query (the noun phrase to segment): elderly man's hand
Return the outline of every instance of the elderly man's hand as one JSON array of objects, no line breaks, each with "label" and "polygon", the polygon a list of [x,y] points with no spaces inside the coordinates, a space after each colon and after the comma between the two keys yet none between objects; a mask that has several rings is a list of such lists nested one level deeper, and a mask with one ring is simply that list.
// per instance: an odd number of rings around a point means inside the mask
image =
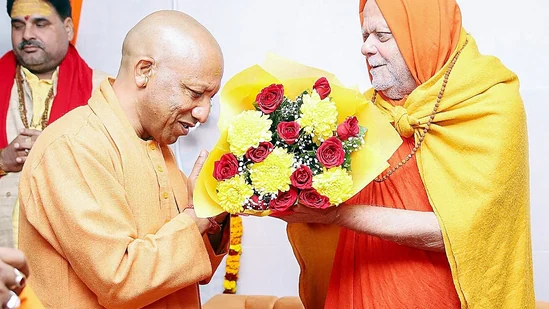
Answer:
[{"label": "elderly man's hand", "polygon": [[25,286],[26,278],[29,274],[29,269],[24,255],[20,250],[9,248],[0,248],[0,304],[2,304],[2,308],[9,308],[8,304],[14,295],[13,293],[19,295],[24,287]]},{"label": "elderly man's hand", "polygon": [[339,207],[330,207],[326,209],[315,209],[307,207],[300,204],[290,209],[290,211],[279,214],[271,214],[272,218],[273,216],[289,223],[308,223],[331,224],[337,224],[339,217]]},{"label": "elderly man's hand", "polygon": [[24,129],[8,146],[0,151],[0,168],[6,172],[20,172],[31,148],[32,148],[41,131],[30,129]]}]

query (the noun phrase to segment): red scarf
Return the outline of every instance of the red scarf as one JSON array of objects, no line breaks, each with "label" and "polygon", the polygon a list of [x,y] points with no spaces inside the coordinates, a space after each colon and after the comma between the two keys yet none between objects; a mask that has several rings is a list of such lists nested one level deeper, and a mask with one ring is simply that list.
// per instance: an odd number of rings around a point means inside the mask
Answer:
[{"label": "red scarf", "polygon": [[[52,104],[50,117],[48,123],[53,122],[71,110],[79,106],[86,105],[92,93],[92,81],[93,71],[80,56],[74,46],[70,44],[66,55],[59,67],[57,86],[57,92]],[[9,143],[7,137],[7,117],[12,89],[15,77],[17,64],[13,51],[10,51],[0,58],[0,85],[0,149],[5,148]]]}]

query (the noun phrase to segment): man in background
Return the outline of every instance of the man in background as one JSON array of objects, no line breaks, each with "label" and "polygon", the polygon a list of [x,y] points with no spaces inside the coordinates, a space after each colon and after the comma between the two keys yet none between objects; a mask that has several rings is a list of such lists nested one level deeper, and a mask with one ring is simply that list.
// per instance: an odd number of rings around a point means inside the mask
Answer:
[{"label": "man in background", "polygon": [[0,133],[0,246],[10,247],[17,246],[18,212],[17,200],[20,172],[35,141],[45,127],[75,107],[87,104],[93,89],[106,77],[104,73],[92,70],[80,56],[75,48],[70,42],[74,36],[74,28],[71,16],[71,5],[69,0],[7,0],[7,12],[11,19],[12,49],[0,59]]}]

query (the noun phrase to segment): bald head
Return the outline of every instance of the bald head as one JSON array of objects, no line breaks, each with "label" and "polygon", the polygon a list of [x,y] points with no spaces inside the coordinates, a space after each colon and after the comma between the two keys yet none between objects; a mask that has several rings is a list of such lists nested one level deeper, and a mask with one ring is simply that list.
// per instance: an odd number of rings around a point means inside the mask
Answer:
[{"label": "bald head", "polygon": [[123,43],[122,56],[122,66],[133,66],[136,59],[142,57],[149,57],[155,60],[157,65],[161,64],[166,61],[170,61],[174,58],[183,58],[191,60],[196,59],[201,53],[205,53],[217,60],[222,59],[222,55],[221,50],[217,42],[207,29],[190,16],[180,11],[167,10],[153,13],[144,18],[129,31]]},{"label": "bald head", "polygon": [[147,16],[130,30],[123,43],[121,66],[113,87],[122,107],[134,125],[139,136],[145,139],[152,138],[167,144],[174,143],[178,136],[188,134],[188,128],[199,122],[203,123],[207,120],[210,110],[210,101],[219,89],[223,71],[223,56],[219,45],[210,32],[193,18],[179,11],[158,11]]}]

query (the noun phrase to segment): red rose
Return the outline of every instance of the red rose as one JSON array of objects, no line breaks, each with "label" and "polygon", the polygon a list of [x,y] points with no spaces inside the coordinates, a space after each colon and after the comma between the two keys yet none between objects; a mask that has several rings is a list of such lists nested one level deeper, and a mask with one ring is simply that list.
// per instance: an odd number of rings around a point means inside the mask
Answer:
[{"label": "red rose", "polygon": [[331,89],[330,85],[328,81],[325,77],[320,77],[315,83],[313,87],[319,95],[321,99],[325,98],[331,93]]},{"label": "red rose", "polygon": [[291,121],[293,122],[280,122],[277,126],[277,132],[281,139],[285,141],[287,144],[291,145],[295,143],[295,142],[299,137],[300,126],[297,122]]},{"label": "red rose", "polygon": [[261,91],[256,97],[256,101],[261,111],[266,114],[269,114],[275,111],[283,101],[284,97],[284,90],[283,85],[279,84],[273,84],[269,86],[261,90]]},{"label": "red rose", "polygon": [[221,181],[230,178],[234,176],[238,173],[238,160],[232,153],[228,153],[223,155],[220,159],[214,163],[214,169],[213,176],[216,180]]},{"label": "red rose", "polygon": [[291,182],[293,186],[299,189],[307,189],[311,188],[312,184],[313,174],[311,170],[308,166],[304,165],[300,165],[302,166],[295,170],[291,176]]},{"label": "red rose", "polygon": [[261,162],[273,151],[274,147],[271,142],[260,142],[258,146],[259,147],[253,148],[254,147],[249,148],[245,155],[246,157],[247,158],[255,163],[257,163]]},{"label": "red rose", "polygon": [[305,206],[313,208],[321,209],[325,209],[329,207],[330,203],[329,198],[320,194],[313,188],[310,189],[302,190],[299,196],[299,202]]},{"label": "red rose", "polygon": [[298,192],[296,188],[290,187],[289,191],[283,192],[279,192],[276,199],[271,200],[269,205],[271,209],[276,211],[279,212],[287,211],[288,209],[294,205],[297,200],[298,196]]},{"label": "red rose", "polygon": [[259,210],[264,210],[268,207],[265,206],[267,206],[263,200],[260,200],[258,196],[254,194],[251,198],[251,203],[252,209]]},{"label": "red rose", "polygon": [[357,137],[359,133],[359,129],[357,117],[353,116],[352,117],[348,117],[344,122],[338,125],[337,129],[337,133],[339,138],[344,141],[350,138],[351,137]]},{"label": "red rose", "polygon": [[342,143],[338,138],[334,137],[330,137],[325,141],[322,144],[318,149],[316,153],[317,158],[326,168],[330,168],[334,167],[339,166],[344,163],[345,157],[345,152],[343,148]]}]

